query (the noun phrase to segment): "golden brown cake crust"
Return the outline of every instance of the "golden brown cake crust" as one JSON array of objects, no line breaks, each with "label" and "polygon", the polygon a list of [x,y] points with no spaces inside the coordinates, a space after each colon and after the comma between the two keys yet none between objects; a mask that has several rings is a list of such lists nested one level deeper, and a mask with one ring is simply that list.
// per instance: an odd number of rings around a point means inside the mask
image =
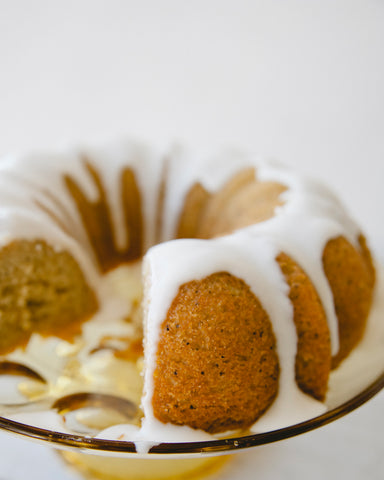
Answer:
[{"label": "golden brown cake crust", "polygon": [[190,190],[186,196],[183,211],[180,217],[176,238],[196,238],[198,235],[198,231],[202,215],[211,196],[200,183],[196,183]]},{"label": "golden brown cake crust", "polygon": [[198,281],[192,281],[181,286],[161,327],[154,381],[153,407],[155,416],[163,422],[186,425],[213,433],[248,427],[267,409],[277,394],[279,369],[274,336],[268,316],[255,296],[244,281],[226,272],[219,272]]},{"label": "golden brown cake crust", "polygon": [[[362,337],[370,308],[375,280],[375,271],[371,255],[364,238],[361,234],[357,239],[358,248],[353,247],[343,236],[328,241],[323,253],[323,267],[333,294],[336,312],[339,322],[340,352],[332,359],[330,336],[327,318],[322,303],[310,278],[294,260],[283,252],[276,257],[289,288],[289,297],[293,306],[294,320],[298,339],[296,361],[296,380],[299,387],[305,392],[319,400],[324,400],[331,368],[337,366],[341,360],[345,358]],[[286,190],[286,186],[273,182],[258,182],[254,169],[245,169],[234,176],[216,193],[210,194],[199,184],[195,184],[188,193],[179,221],[178,237],[210,238],[230,233],[237,229],[266,220],[274,215],[276,207],[283,204],[282,193]],[[167,417],[170,422],[190,424],[188,414],[182,418],[182,414]],[[185,300],[180,294],[175,299],[170,312],[179,309],[177,302]],[[188,302],[193,304],[193,294]],[[180,399],[183,393],[180,389]]]},{"label": "golden brown cake crust", "polygon": [[369,273],[370,281],[370,286],[373,290],[375,284],[376,278],[376,273],[374,264],[370,249],[369,248],[366,239],[364,235],[360,234],[358,238],[358,241],[360,249],[360,254],[361,254],[363,258]]},{"label": "golden brown cake crust", "polygon": [[84,157],[84,164],[98,192],[98,200],[90,201],[78,183],[68,174],[63,176],[68,190],[75,202],[81,217],[91,245],[102,273],[105,273],[124,263],[131,262],[141,258],[143,254],[143,246],[144,231],[141,198],[134,171],[130,168],[124,168],[121,173],[120,184],[123,209],[124,226],[128,236],[128,243],[125,249],[118,248],[114,232],[112,217],[101,175],[88,159]]},{"label": "golden brown cake crust", "polygon": [[374,269],[369,252],[364,241],[360,240],[363,251],[359,251],[349,242],[341,236],[328,241],[323,253],[323,267],[333,294],[336,313],[338,319],[340,344],[339,353],[332,359],[332,366],[336,367],[351,351],[362,338],[372,301],[374,281]]},{"label": "golden brown cake crust", "polygon": [[227,234],[237,229],[267,220],[273,216],[276,207],[283,205],[280,195],[286,190],[285,186],[279,183],[267,181],[259,182],[255,174],[255,169],[251,168],[240,171],[235,175],[217,192],[213,194],[208,193],[201,184],[197,183],[193,185],[186,197],[178,225],[177,238],[210,238]]},{"label": "golden brown cake crust", "polygon": [[0,353],[4,354],[20,345],[26,344],[32,332],[37,332],[43,335],[57,335],[69,340],[75,333],[79,333],[81,329],[81,323],[87,320],[97,309],[97,301],[92,291],[88,286],[78,265],[70,254],[65,251],[57,252],[43,241],[35,241],[17,240],[2,248],[0,254]]},{"label": "golden brown cake crust", "polygon": [[320,400],[324,400],[327,389],[328,379],[331,367],[331,352],[330,337],[327,320],[321,302],[315,289],[309,278],[296,262],[282,252],[276,259],[290,288],[289,297],[292,303],[294,312],[294,320],[296,328],[298,341],[296,359],[296,380],[299,387],[305,392]]}]

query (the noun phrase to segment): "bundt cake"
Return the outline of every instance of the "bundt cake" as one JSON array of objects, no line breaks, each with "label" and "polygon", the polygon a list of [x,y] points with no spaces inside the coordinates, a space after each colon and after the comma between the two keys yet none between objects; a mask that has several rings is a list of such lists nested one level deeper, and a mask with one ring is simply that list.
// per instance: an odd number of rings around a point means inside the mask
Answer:
[{"label": "bundt cake", "polygon": [[322,412],[330,370],[338,365],[362,338],[371,303],[375,280],[374,264],[363,235],[336,198],[324,187],[275,164],[261,162],[251,156],[233,152],[208,160],[176,149],[161,156],[134,142],[126,142],[104,150],[6,157],[0,165],[0,354],[5,354],[28,343],[31,334],[52,335],[69,339],[81,332],[82,325],[99,310],[101,300],[99,290],[105,274],[120,265],[143,260],[144,390],[142,399],[143,429],[162,424],[185,426],[215,434],[237,429],[274,428],[295,422]]}]

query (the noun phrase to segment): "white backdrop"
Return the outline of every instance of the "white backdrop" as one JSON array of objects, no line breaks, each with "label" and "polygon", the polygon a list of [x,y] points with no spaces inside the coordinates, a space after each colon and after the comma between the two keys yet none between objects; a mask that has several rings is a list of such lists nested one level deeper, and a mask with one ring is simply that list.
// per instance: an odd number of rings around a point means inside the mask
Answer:
[{"label": "white backdrop", "polygon": [[[12,150],[52,147],[75,142],[99,142],[128,134],[153,142],[181,141],[191,145],[243,147],[280,160],[324,180],[334,187],[364,228],[379,258],[384,261],[384,229],[382,220],[384,163],[384,0],[65,0],[0,0],[0,155]],[[272,448],[284,455],[268,469],[263,462],[263,478],[278,478],[279,468],[297,478],[304,478],[303,454],[310,455],[308,462],[317,464],[318,479],[332,472],[352,478],[382,479],[384,475],[384,465],[379,444],[384,426],[382,395],[360,411],[326,429]],[[13,454],[20,448],[27,455],[43,455],[44,449],[0,435],[1,480],[23,479],[23,466]],[[40,465],[36,478],[47,479],[60,470],[48,452],[49,466]],[[252,478],[256,467],[252,464],[242,478]],[[246,457],[245,465],[255,457],[260,466],[260,456]],[[364,441],[354,438],[355,431]]]}]

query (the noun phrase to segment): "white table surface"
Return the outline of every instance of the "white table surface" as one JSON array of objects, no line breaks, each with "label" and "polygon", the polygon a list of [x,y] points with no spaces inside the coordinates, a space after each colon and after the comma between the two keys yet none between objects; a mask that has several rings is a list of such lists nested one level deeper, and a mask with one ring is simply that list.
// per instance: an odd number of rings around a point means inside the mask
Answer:
[{"label": "white table surface", "polygon": [[[384,166],[384,2],[380,0],[195,0],[191,2],[179,0],[67,0],[63,2],[48,0],[0,0],[0,155],[10,151],[75,143],[99,142],[127,134],[157,143],[180,141],[190,145],[243,147],[280,160],[300,170],[324,180],[336,190],[365,230],[378,259],[384,262],[384,228],[382,219]],[[238,456],[220,479],[318,479],[323,478],[384,479],[383,431],[384,427],[384,392],[357,411],[322,429]],[[45,479],[66,480],[77,478],[64,468],[55,453],[44,447],[0,432],[0,480]]]}]

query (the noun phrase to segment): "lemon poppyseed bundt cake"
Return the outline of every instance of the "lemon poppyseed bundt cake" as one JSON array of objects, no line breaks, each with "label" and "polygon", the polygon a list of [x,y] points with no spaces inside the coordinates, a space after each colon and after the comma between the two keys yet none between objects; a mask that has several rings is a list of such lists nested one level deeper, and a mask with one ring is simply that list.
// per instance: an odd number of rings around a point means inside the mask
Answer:
[{"label": "lemon poppyseed bundt cake", "polygon": [[338,365],[361,339],[370,308],[375,279],[373,262],[363,235],[339,202],[327,189],[282,167],[259,161],[251,156],[233,152],[209,159],[175,150],[163,155],[152,152],[142,145],[128,142],[103,150],[7,157],[0,162],[0,355],[27,344],[32,333],[69,338],[81,332],[81,325],[100,309],[99,289],[105,274],[116,267],[143,259],[144,387],[142,406],[144,414],[143,429],[164,424],[190,427],[212,433],[248,428],[256,422],[268,422],[268,428],[277,428],[283,416],[290,415],[290,423],[321,412],[330,370]]}]

